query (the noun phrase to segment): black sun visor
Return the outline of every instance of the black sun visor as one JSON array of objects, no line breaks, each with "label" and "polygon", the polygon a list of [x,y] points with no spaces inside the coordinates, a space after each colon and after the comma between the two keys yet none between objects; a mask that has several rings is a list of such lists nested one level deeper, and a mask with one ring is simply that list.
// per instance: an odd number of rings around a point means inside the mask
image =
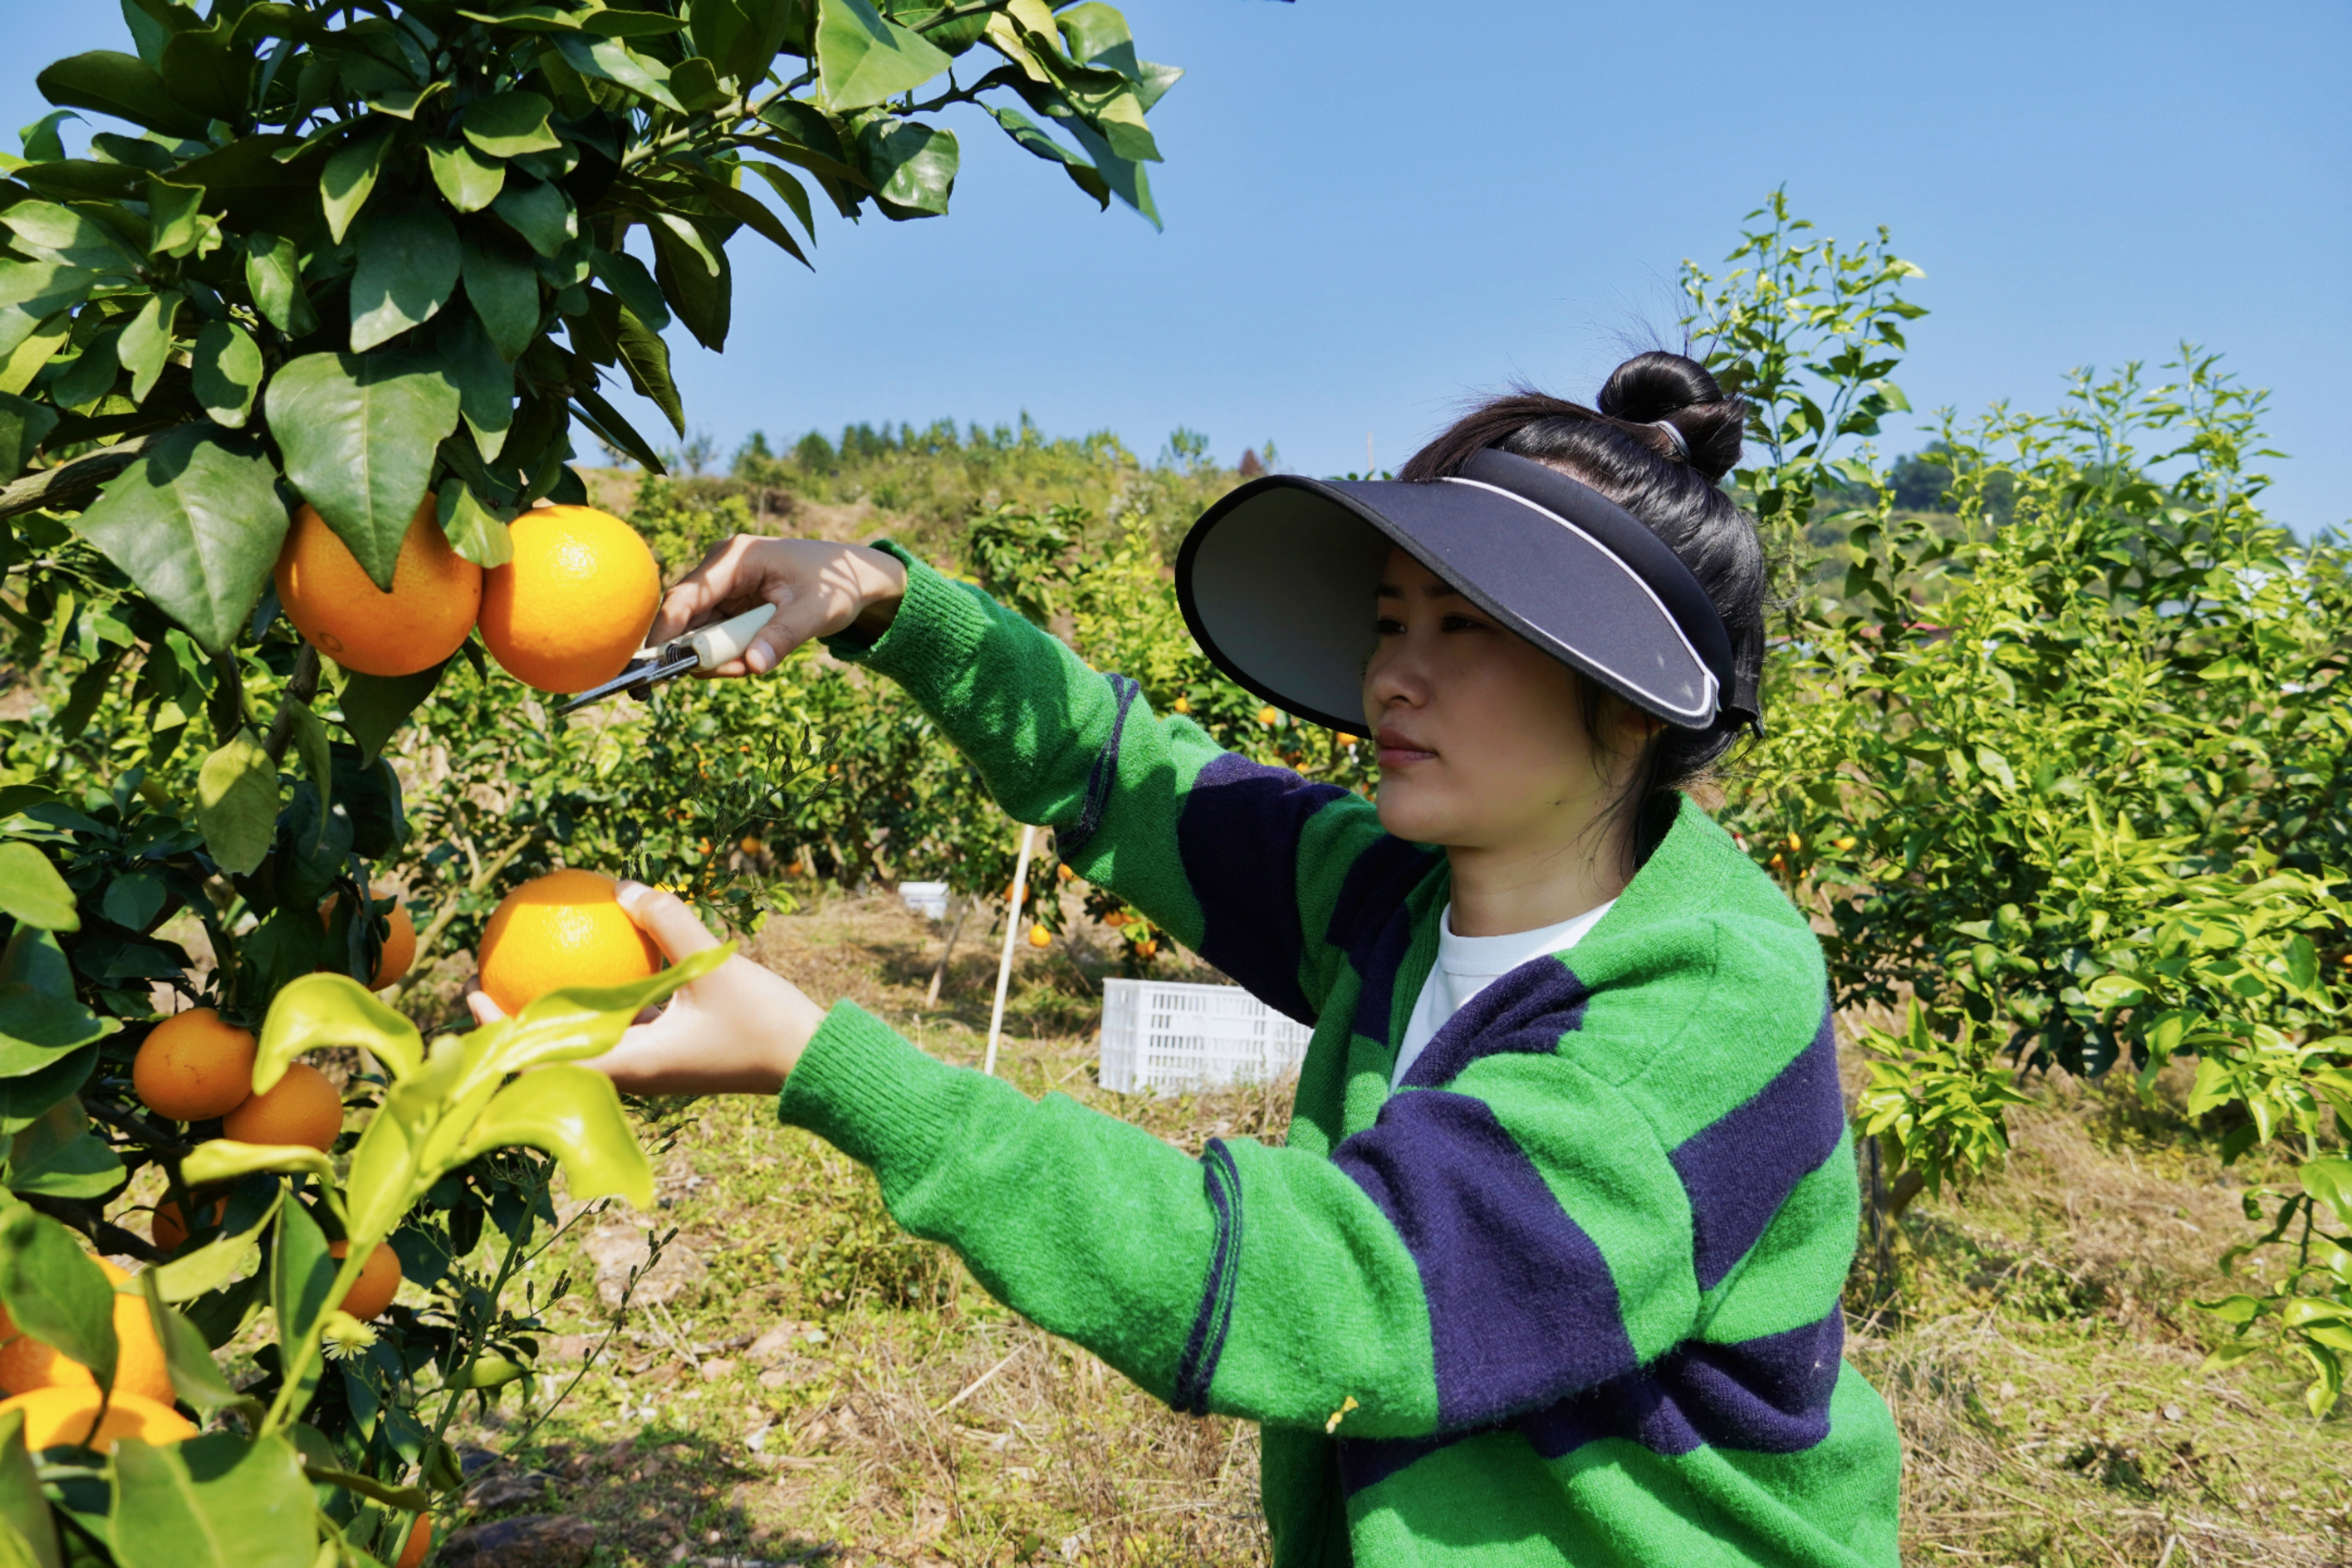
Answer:
[{"label": "black sun visor", "polygon": [[1721,718],[1753,719],[1727,711],[1734,683],[1732,642],[1712,604],[1682,560],[1643,524],[1591,489],[1538,462],[1489,448],[1474,456],[1458,477],[1428,481],[1321,481],[1291,475],[1268,476],[1234,490],[1204,513],[1187,536],[1176,565],[1179,600],[1190,628],[1213,663],[1245,688],[1299,718],[1345,731],[1362,730],[1361,671],[1374,647],[1375,592],[1391,545],[1402,548],[1499,623],[1643,710],[1683,730],[1709,731]]}]

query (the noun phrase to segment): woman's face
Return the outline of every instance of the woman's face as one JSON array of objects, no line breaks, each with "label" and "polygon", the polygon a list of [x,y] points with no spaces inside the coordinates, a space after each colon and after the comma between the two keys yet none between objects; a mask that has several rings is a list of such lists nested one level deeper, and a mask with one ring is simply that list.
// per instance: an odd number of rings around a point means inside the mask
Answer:
[{"label": "woman's face", "polygon": [[1641,720],[1617,703],[1608,705],[1625,731],[1613,755],[1599,756],[1586,732],[1579,679],[1571,670],[1498,624],[1402,550],[1392,550],[1377,591],[1378,643],[1363,675],[1363,705],[1382,772],[1377,804],[1383,827],[1406,840],[1461,849],[1500,849],[1570,842],[1604,811],[1641,743]]}]

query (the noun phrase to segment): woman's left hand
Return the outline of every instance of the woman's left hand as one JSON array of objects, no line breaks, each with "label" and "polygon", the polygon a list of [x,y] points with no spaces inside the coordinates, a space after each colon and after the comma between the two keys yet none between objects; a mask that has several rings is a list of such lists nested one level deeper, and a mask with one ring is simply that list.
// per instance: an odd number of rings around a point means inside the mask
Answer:
[{"label": "woman's left hand", "polygon": [[[653,1095],[778,1092],[826,1012],[789,981],[740,954],[677,992],[657,1014],[628,1029],[614,1050],[582,1064],[604,1073],[625,1092]],[[617,889],[622,908],[674,963],[719,944],[689,907],[674,895],[625,880]],[[506,1016],[475,981],[467,996],[476,1018],[486,1025]]]}]

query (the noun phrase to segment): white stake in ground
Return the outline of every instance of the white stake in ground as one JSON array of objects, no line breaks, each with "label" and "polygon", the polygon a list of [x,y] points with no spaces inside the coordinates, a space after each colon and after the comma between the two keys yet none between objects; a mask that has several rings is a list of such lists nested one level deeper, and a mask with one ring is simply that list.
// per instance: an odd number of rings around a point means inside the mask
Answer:
[{"label": "white stake in ground", "polygon": [[1024,824],[1011,896],[982,1072],[992,1077],[997,1056],[1009,984],[1009,979],[1019,932],[1018,920],[1024,902],[1026,875],[1033,846],[1034,826]]}]

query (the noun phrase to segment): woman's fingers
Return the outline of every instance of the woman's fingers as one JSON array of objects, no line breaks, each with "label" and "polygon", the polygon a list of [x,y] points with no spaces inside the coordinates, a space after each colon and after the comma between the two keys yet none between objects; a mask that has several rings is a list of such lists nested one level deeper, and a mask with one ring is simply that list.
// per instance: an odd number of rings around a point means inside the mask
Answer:
[{"label": "woman's fingers", "polygon": [[478,976],[469,979],[466,1000],[478,1025],[487,1026],[501,1020],[508,1016],[500,1006],[482,989]]},{"label": "woman's fingers", "polygon": [[672,640],[700,626],[747,608],[767,597],[772,563],[756,547],[775,542],[738,535],[713,547],[689,574],[666,595],[646,637],[649,646]]},{"label": "woman's fingers", "polygon": [[673,963],[720,944],[687,904],[674,895],[636,882],[625,880],[617,885],[616,897],[623,910],[646,933]]}]

